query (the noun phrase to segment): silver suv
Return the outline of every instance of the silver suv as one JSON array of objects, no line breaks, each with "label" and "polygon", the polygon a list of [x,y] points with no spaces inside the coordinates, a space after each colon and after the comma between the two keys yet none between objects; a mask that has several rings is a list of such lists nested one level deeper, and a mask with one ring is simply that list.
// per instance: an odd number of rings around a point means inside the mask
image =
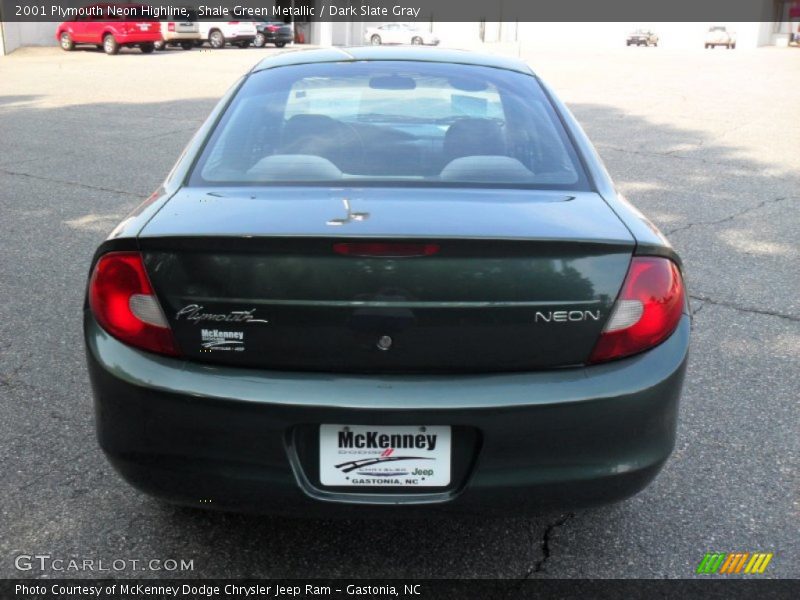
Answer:
[{"label": "silver suv", "polygon": [[196,13],[193,9],[188,9],[188,16],[186,20],[182,21],[169,21],[161,22],[161,27],[162,41],[156,42],[155,45],[156,50],[165,50],[167,46],[179,46],[186,50],[190,50],[201,41],[200,32]]}]

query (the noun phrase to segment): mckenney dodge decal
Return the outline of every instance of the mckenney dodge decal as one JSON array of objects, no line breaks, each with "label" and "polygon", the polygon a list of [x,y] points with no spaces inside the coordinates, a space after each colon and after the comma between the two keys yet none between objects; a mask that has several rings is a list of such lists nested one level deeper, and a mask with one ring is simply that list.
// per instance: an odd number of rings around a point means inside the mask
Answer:
[{"label": "mckenney dodge decal", "polygon": [[320,481],[325,486],[447,486],[450,482],[451,442],[451,427],[439,426],[363,426],[321,425],[320,430]]},{"label": "mckenney dodge decal", "polygon": [[244,332],[240,331],[223,331],[216,329],[206,329],[204,328],[200,330],[201,338],[201,347],[203,351],[211,352],[212,351],[244,351]]}]

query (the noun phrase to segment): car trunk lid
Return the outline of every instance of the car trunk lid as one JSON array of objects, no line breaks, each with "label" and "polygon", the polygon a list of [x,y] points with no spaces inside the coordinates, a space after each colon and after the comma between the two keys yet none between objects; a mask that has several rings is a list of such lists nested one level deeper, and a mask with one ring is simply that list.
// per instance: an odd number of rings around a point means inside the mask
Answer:
[{"label": "car trunk lid", "polygon": [[441,189],[339,189],[277,187],[273,188],[184,188],[150,221],[139,237],[148,272],[184,357],[198,361],[285,370],[387,372],[511,371],[576,365],[587,361],[626,274],[634,244],[629,232],[597,194],[585,192]]}]

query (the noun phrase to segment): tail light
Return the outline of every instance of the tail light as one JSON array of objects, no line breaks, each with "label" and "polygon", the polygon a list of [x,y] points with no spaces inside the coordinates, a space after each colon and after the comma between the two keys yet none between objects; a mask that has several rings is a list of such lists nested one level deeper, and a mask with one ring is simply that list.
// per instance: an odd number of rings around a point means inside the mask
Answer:
[{"label": "tail light", "polygon": [[266,30],[270,32],[274,32],[278,30],[279,28],[278,26],[272,25],[268,25],[267,27],[266,25]]},{"label": "tail light", "polygon": [[167,26],[168,30],[168,31],[173,32],[176,30],[176,24],[173,22],[169,22]]},{"label": "tail light", "polygon": [[238,25],[239,23],[239,21],[232,21],[228,22],[228,25]]},{"label": "tail light", "polygon": [[102,256],[97,263],[91,277],[89,287],[89,301],[92,312],[100,325],[113,336],[129,345],[153,352],[174,356],[179,354],[172,332],[155,295],[146,272],[141,256],[138,252],[113,252]]},{"label": "tail light", "polygon": [[678,325],[685,306],[685,292],[682,278],[677,266],[669,259],[658,257],[633,257],[620,294],[589,360],[592,364],[620,358],[638,353],[658,345],[671,335]]}]

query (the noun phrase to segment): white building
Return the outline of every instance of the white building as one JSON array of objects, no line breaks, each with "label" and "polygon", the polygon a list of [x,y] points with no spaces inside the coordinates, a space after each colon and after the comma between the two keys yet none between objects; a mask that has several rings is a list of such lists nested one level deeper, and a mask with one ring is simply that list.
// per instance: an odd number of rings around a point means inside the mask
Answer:
[{"label": "white building", "polygon": [[[572,22],[562,23],[540,22],[475,22],[461,23],[424,21],[420,19],[418,26],[437,33],[445,46],[471,47],[484,43],[502,42],[529,46],[561,44],[597,47],[617,47],[622,44],[628,31],[636,27],[646,27],[658,32],[662,45],[669,47],[701,47],[705,33],[712,23],[687,23]],[[762,21],[743,23],[713,23],[726,25],[737,33],[737,48],[753,48],[766,45],[786,46],[800,24],[800,0],[751,0],[762,4]],[[375,23],[322,21],[299,16],[295,21],[295,29],[301,33],[304,43],[319,45],[359,45],[364,43],[364,30]],[[22,46],[54,46],[56,23],[38,22],[0,22],[0,54],[7,54]],[[275,0],[275,5],[291,7],[314,6],[318,12],[323,0]]]}]

